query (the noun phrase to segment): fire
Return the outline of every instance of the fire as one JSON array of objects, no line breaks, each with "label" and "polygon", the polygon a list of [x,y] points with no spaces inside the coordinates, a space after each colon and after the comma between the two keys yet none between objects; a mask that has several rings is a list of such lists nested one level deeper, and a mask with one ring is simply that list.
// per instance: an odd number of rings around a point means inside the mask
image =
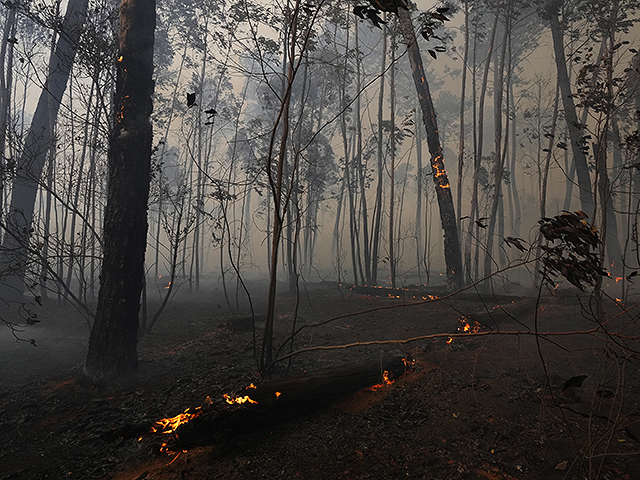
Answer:
[{"label": "fire", "polygon": [[453,341],[453,337],[449,337],[449,338],[446,342],[447,344],[451,344]]},{"label": "fire", "polygon": [[383,376],[382,381],[380,384],[374,385],[368,388],[367,390],[372,391],[376,391],[384,387],[385,386],[390,385],[394,382],[390,378],[390,374],[386,369],[383,373]]},{"label": "fire", "polygon": [[457,331],[461,333],[477,333],[486,330],[486,327],[479,322],[474,320],[467,316],[463,316],[458,320],[459,324],[457,327]]},{"label": "fire", "polygon": [[201,414],[201,407],[197,407],[194,413],[190,413],[191,408],[188,408],[182,413],[174,417],[162,419],[155,422],[151,429],[150,433],[159,433],[168,434],[172,433],[181,425],[197,417]]},{"label": "fire", "polygon": [[434,171],[435,176],[436,184],[442,188],[450,188],[450,184],[449,184],[446,171],[442,162],[442,157],[443,156],[439,155],[432,160],[432,167]]},{"label": "fire", "polygon": [[247,402],[253,404],[257,404],[258,402],[253,400],[247,395],[240,397],[241,396],[236,397],[233,397],[227,394],[224,394],[224,398],[228,404],[242,404]]}]

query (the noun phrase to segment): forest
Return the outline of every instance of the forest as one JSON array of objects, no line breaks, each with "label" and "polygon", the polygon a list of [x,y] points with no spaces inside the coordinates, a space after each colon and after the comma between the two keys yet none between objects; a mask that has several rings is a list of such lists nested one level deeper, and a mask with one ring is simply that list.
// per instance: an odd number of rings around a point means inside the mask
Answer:
[{"label": "forest", "polygon": [[107,479],[245,478],[634,479],[640,469],[640,298],[638,294],[640,193],[640,3],[636,0],[349,0],[164,0],[5,0],[0,7],[0,395],[0,480],[47,478]]}]

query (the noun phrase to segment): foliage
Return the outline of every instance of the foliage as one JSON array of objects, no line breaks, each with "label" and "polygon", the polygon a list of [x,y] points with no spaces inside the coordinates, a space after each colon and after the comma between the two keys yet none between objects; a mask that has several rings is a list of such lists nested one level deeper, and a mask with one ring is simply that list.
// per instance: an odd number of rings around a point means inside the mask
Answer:
[{"label": "foliage", "polygon": [[544,217],[539,222],[539,229],[542,236],[553,245],[542,245],[544,267],[543,277],[554,289],[557,284],[557,278],[560,274],[583,292],[586,286],[595,286],[600,277],[609,275],[601,266],[599,255],[596,251],[600,242],[597,229],[587,221],[588,216],[582,211],[575,212],[562,212],[551,218]]}]

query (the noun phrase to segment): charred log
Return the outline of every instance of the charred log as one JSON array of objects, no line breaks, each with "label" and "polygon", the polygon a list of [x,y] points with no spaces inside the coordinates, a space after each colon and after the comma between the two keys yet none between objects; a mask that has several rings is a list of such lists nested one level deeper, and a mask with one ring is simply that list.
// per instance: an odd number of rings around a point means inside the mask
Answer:
[{"label": "charred log", "polygon": [[[405,374],[410,368],[406,360],[399,357],[393,357],[380,360],[331,368],[292,377],[275,380],[256,386],[250,386],[237,396],[238,402],[231,405],[222,402],[218,402],[203,408],[203,412],[196,418],[178,427],[172,440],[168,442],[168,448],[174,451],[208,445],[227,444],[239,436],[261,430],[270,429],[291,420],[318,410],[357,391],[382,383],[386,377],[396,379]],[[240,403],[247,396],[250,400]]]}]

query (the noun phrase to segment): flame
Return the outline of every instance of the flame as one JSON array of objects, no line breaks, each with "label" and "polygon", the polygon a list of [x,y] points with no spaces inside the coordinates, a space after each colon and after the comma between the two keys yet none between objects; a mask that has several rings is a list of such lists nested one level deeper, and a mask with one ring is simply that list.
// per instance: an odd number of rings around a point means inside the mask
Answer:
[{"label": "flame", "polygon": [[376,391],[384,387],[384,386],[391,385],[394,381],[390,379],[390,374],[386,369],[383,373],[383,376],[382,381],[380,384],[374,385],[366,389],[366,390],[371,391]]},{"label": "flame", "polygon": [[281,394],[281,392],[277,391],[275,392],[275,396],[278,398]]},{"label": "flame", "polygon": [[172,282],[170,282],[163,288],[166,289],[170,289],[170,288],[172,284]]},{"label": "flame", "polygon": [[416,361],[415,359],[409,356],[405,357],[402,360],[406,368],[408,369],[415,366],[417,362]]},{"label": "flame", "polygon": [[479,321],[474,320],[467,316],[463,316],[458,320],[459,324],[456,330],[461,333],[477,333],[487,329]]},{"label": "flame", "polygon": [[253,404],[257,404],[258,402],[253,400],[247,395],[240,397],[233,397],[227,394],[224,394],[224,398],[228,404],[242,404],[247,402]]},{"label": "flame", "polygon": [[187,408],[184,412],[174,417],[157,420],[151,428],[150,433],[158,433],[168,434],[172,433],[181,425],[197,417],[201,414],[201,407],[197,407],[194,413],[189,413],[191,409]]},{"label": "flame", "polygon": [[451,344],[453,341],[453,337],[449,337],[449,338],[446,342],[447,344]]},{"label": "flame", "polygon": [[449,184],[446,171],[443,163],[442,162],[442,155],[437,155],[432,161],[432,167],[434,171],[434,177],[436,185],[442,188],[450,188],[450,184]]}]

